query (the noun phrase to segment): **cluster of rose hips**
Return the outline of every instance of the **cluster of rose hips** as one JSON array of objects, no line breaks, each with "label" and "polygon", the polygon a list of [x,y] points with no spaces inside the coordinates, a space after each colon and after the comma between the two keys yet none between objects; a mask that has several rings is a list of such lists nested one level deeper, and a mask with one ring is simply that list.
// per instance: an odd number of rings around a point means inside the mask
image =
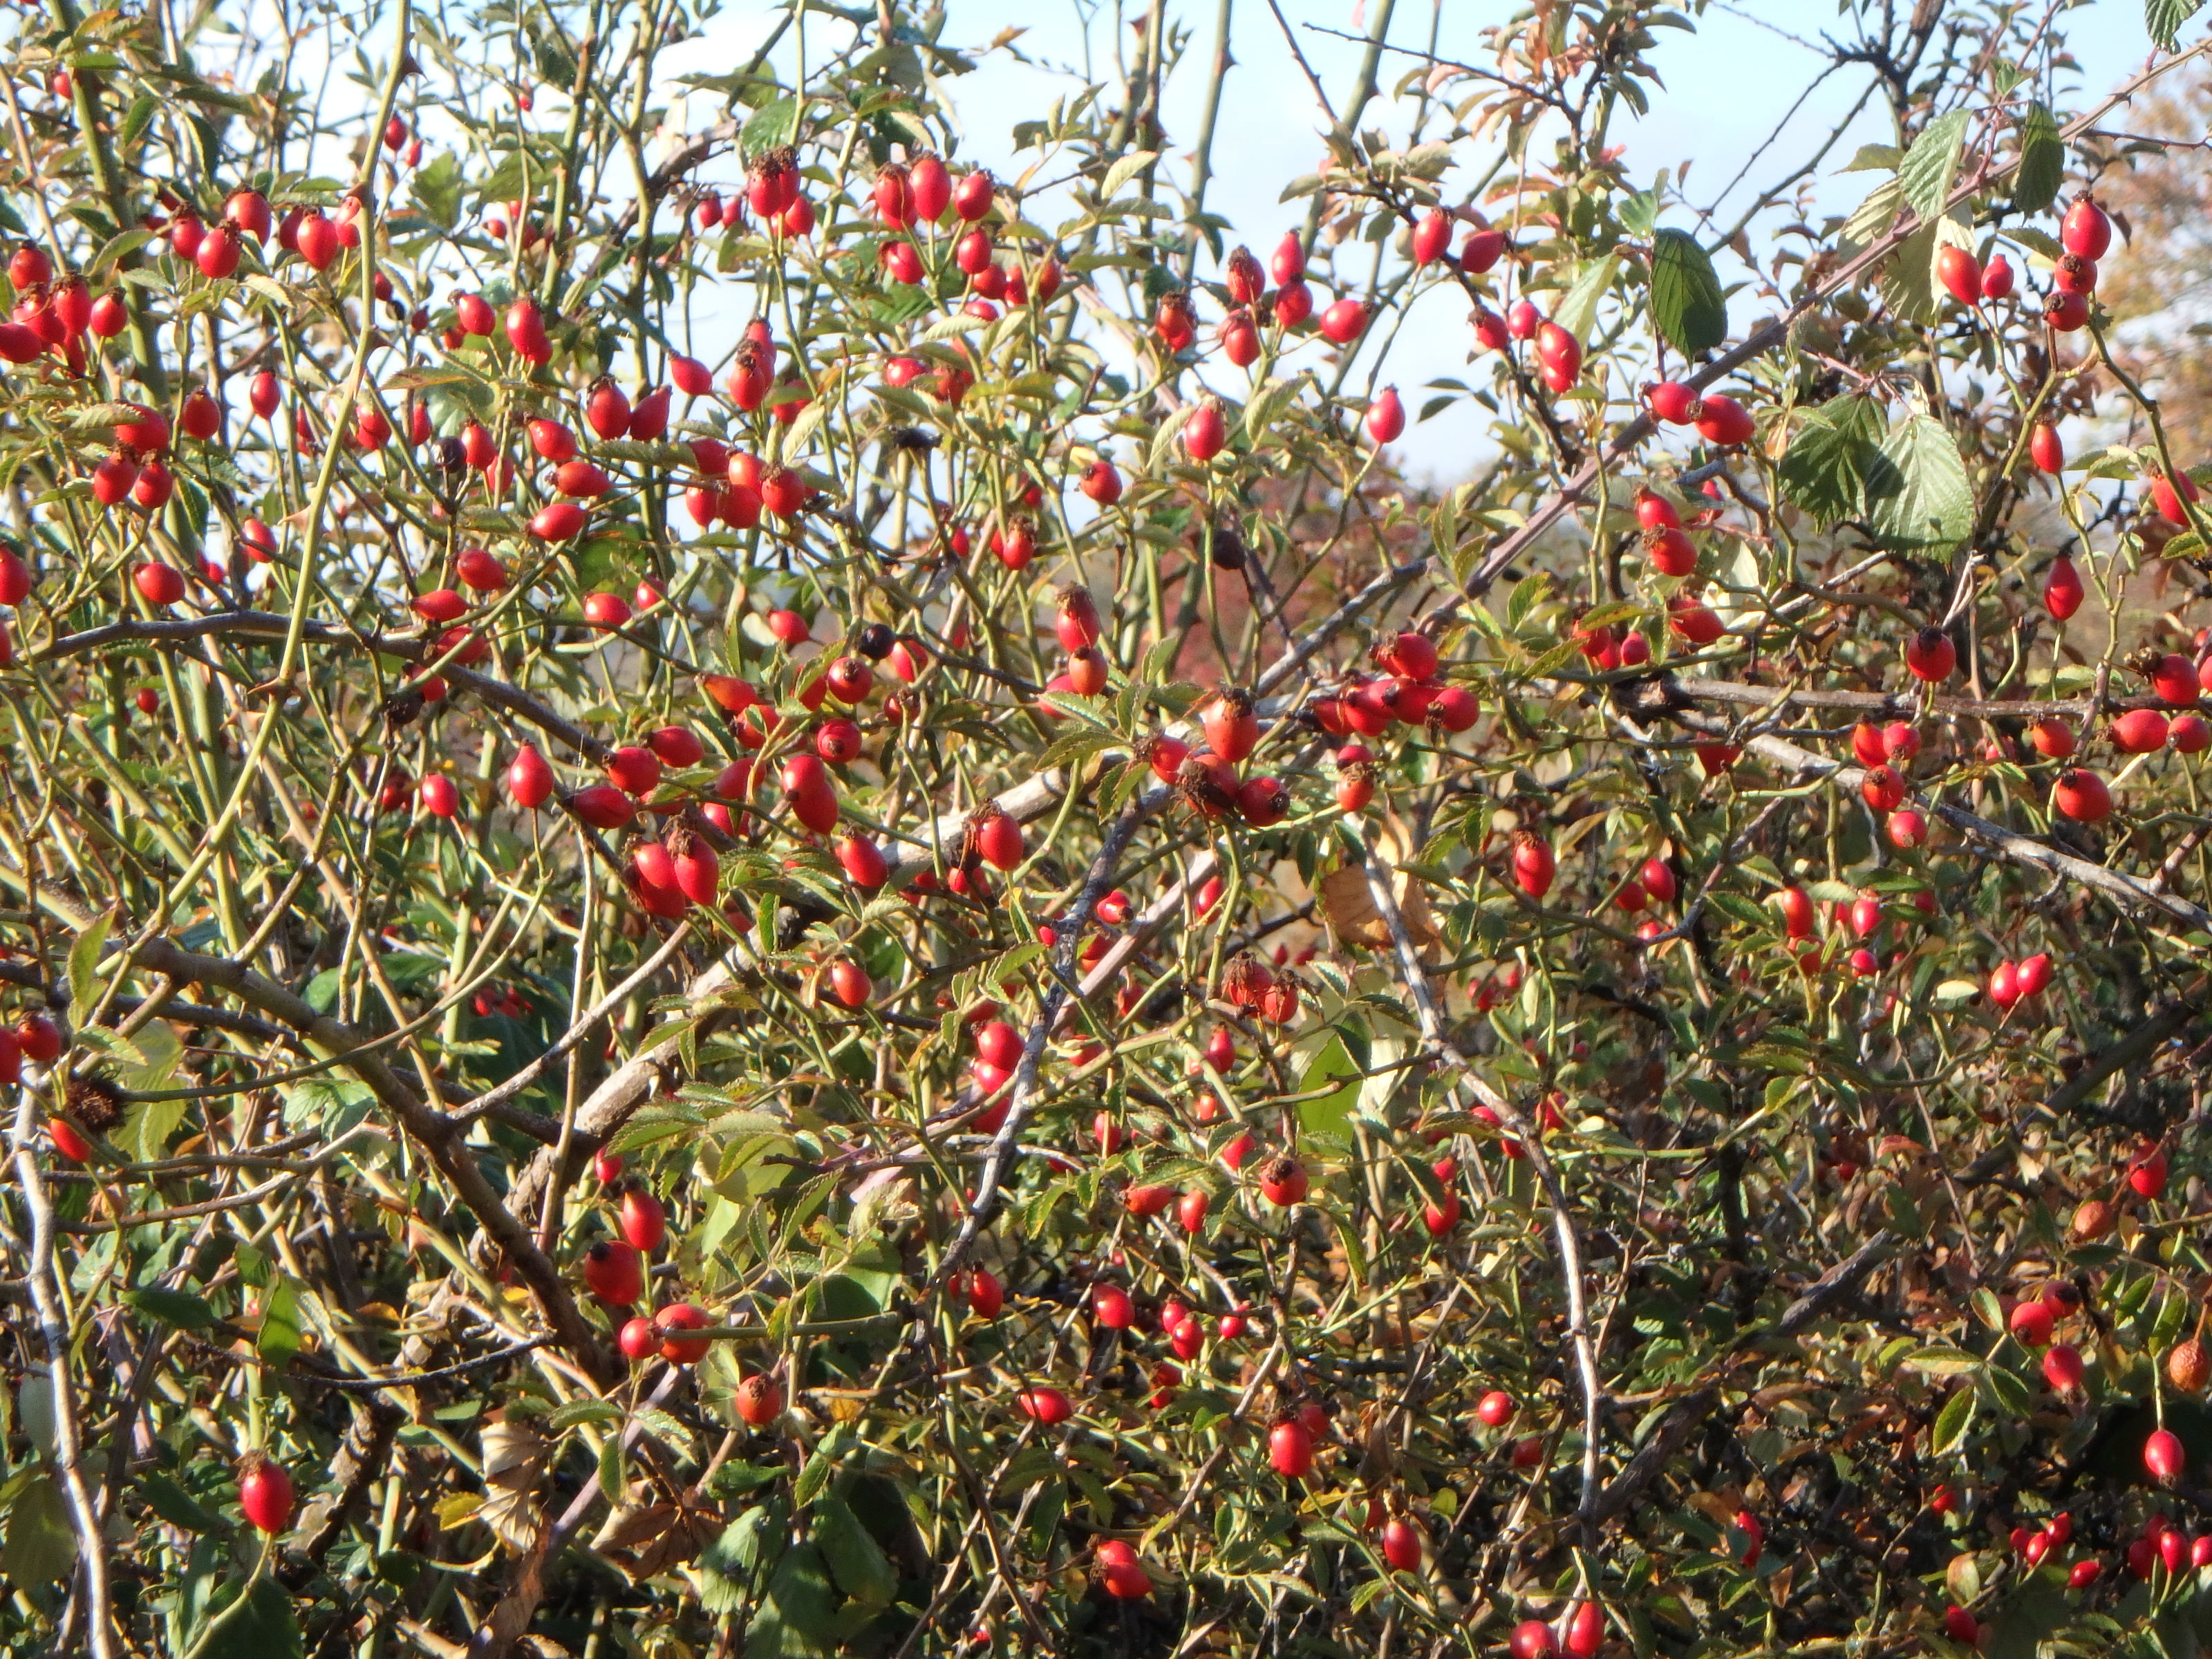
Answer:
[{"label": "cluster of rose hips", "polygon": [[[580,1268],[586,1288],[610,1310],[626,1313],[646,1295],[647,1261],[667,1240],[666,1212],[661,1203],[641,1182],[623,1182],[623,1160],[617,1154],[604,1150],[594,1158],[594,1173],[604,1188],[621,1194],[616,1217],[619,1239],[595,1241],[585,1252]],[[672,1364],[694,1364],[706,1356],[713,1338],[696,1334],[709,1328],[713,1322],[704,1311],[686,1300],[660,1305],[652,1315],[630,1316],[620,1328],[616,1340],[622,1354],[635,1364],[658,1355]],[[771,1374],[753,1373],[741,1380],[735,1402],[740,1419],[753,1427],[767,1427],[782,1416],[782,1387]]]},{"label": "cluster of rose hips", "polygon": [[[1634,873],[1623,878],[1613,889],[1610,902],[1621,911],[1636,915],[1652,905],[1671,905],[1679,896],[1680,885],[1674,866],[1664,854],[1655,854],[1644,859]],[[1510,842],[1508,866],[1514,884],[1532,901],[1541,902],[1548,894],[1556,877],[1556,854],[1550,842],[1534,830],[1516,830]],[[1666,924],[1654,916],[1639,924],[1638,935],[1649,942],[1668,931]],[[1518,986],[1517,969],[1504,990]]]},{"label": "cluster of rose hips", "polygon": [[[2089,319],[2088,300],[2094,294],[2099,275],[2097,262],[2109,249],[2113,235],[2111,219],[2085,190],[2072,199],[2062,222],[2060,240],[2063,250],[2053,267],[2051,289],[2042,313],[2044,321],[2057,332],[2073,332],[2085,326]],[[1946,290],[1962,305],[1973,309],[2011,297],[2015,277],[2008,259],[2001,253],[1983,264],[1970,248],[1953,244],[1938,250],[1934,271]]]}]

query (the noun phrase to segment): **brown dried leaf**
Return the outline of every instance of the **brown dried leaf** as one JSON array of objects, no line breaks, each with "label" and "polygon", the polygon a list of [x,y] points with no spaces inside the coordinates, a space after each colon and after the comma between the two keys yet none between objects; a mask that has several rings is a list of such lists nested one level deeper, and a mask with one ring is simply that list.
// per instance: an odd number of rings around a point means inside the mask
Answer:
[{"label": "brown dried leaf", "polygon": [[723,1524],[718,1512],[687,1503],[681,1505],[663,1502],[627,1504],[611,1514],[593,1540],[593,1548],[617,1565],[634,1581],[647,1580],[697,1556],[719,1534]]},{"label": "brown dried leaf", "polygon": [[[1339,946],[1353,945],[1380,950],[1390,948],[1393,943],[1388,923],[1375,903],[1364,868],[1351,864],[1322,878],[1318,887],[1322,915]],[[1409,939],[1418,949],[1441,943],[1425,897],[1425,884],[1398,866],[1411,860],[1414,852],[1411,830],[1395,813],[1385,814],[1373,838],[1376,856],[1395,872],[1394,895]]]},{"label": "brown dried leaf", "polygon": [[507,1548],[521,1553],[532,1549],[544,1527],[544,1514],[535,1499],[546,1449],[543,1437],[528,1424],[501,1422],[486,1425],[481,1437],[485,1494],[477,1516]]},{"label": "brown dried leaf", "polygon": [[1736,1510],[1717,1493],[1701,1491],[1689,1494],[1684,1501],[1691,1507],[1695,1508],[1717,1525],[1724,1528],[1733,1523]]}]

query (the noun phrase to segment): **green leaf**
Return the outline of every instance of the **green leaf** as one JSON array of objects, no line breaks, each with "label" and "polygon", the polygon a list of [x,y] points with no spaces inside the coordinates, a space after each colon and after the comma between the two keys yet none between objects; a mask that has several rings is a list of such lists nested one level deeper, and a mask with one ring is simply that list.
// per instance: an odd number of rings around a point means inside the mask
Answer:
[{"label": "green leaf", "polygon": [[1872,398],[1847,395],[1804,413],[1778,469],[1785,500],[1825,525],[1865,515],[1868,474],[1875,463],[1884,431],[1880,409]]},{"label": "green leaf", "polygon": [[1948,1376],[1968,1374],[1980,1369],[1984,1361],[1966,1350],[1947,1346],[1938,1346],[1922,1349],[1908,1356],[1901,1362],[1904,1365],[1929,1376]]},{"label": "green leaf", "polygon": [[0,1545],[0,1563],[9,1580],[20,1589],[38,1589],[62,1578],[74,1566],[77,1543],[70,1527],[66,1500],[57,1481],[41,1472],[18,1492],[9,1512],[4,1545]]},{"label": "green leaf", "polygon": [[812,1538],[838,1588],[854,1601],[868,1608],[888,1607],[897,1591],[898,1576],[884,1551],[843,1500],[833,1496],[815,1505]]},{"label": "green leaf", "polygon": [[125,231],[106,240],[86,269],[88,278],[96,278],[118,261],[152,240],[153,232],[142,228]]},{"label": "green leaf", "polygon": [[222,1527],[220,1519],[204,1508],[172,1478],[158,1472],[149,1472],[137,1483],[137,1495],[156,1516],[164,1521],[188,1531],[203,1534],[216,1532]]},{"label": "green leaf", "polygon": [[1920,412],[1893,427],[1878,452],[1868,480],[1869,518],[1876,532],[1894,547],[1954,548],[1972,532],[1975,507],[1972,488],[1955,441],[1941,422]]},{"label": "green leaf", "polygon": [[1554,308],[1552,320],[1586,346],[1601,302],[1611,289],[1619,274],[1623,261],[1618,254],[1608,254],[1584,267],[1565,295]]},{"label": "green leaf", "polygon": [[117,136],[118,149],[127,150],[135,146],[150,125],[160,106],[159,99],[150,90],[140,92],[126,113]]},{"label": "green leaf", "polygon": [[[150,1162],[165,1155],[171,1138],[186,1115],[188,1101],[132,1099],[126,1108],[123,1127],[116,1139],[128,1157]],[[124,1068],[117,1080],[130,1091],[159,1091],[169,1087],[182,1056],[182,1043],[165,1021],[155,1020],[140,1030],[131,1040],[141,1059],[137,1066]]]},{"label": "green leaf", "polygon": [[1889,229],[1903,201],[1902,185],[1893,177],[1880,182],[1848,218],[1841,234],[1844,241],[1854,247],[1863,248],[1870,246]]},{"label": "green leaf", "polygon": [[568,89],[574,86],[577,72],[576,61],[562,42],[541,36],[535,43],[536,64],[539,78],[552,88]]},{"label": "green leaf", "polygon": [[349,1078],[327,1076],[301,1079],[279,1087],[287,1125],[295,1129],[319,1128],[331,1139],[344,1134],[366,1116],[374,1097],[366,1085]]},{"label": "green leaf", "polygon": [[88,1024],[97,1002],[97,964],[115,919],[112,910],[95,918],[73,942],[68,957],[67,969],[71,999],[70,1017],[73,1024]]},{"label": "green leaf", "polygon": [[780,1465],[762,1466],[742,1462],[731,1462],[716,1472],[709,1483],[710,1490],[719,1497],[740,1496],[780,1480],[787,1471]]},{"label": "green leaf", "polygon": [[2204,0],[2146,0],[2145,9],[2146,27],[2153,40],[2160,49],[2170,52],[2177,49],[2179,28],[2202,7]]},{"label": "green leaf", "polygon": [[1256,442],[1281,412],[1297,396],[1303,375],[1283,379],[1272,379],[1254,392],[1245,406],[1243,428],[1248,439]]},{"label": "green leaf", "polygon": [[812,1544],[799,1544],[786,1551],[771,1576],[760,1610],[745,1633],[745,1659],[827,1659],[837,1633],[835,1621],[839,1601],[819,1550]]},{"label": "green leaf", "polygon": [[779,146],[791,143],[795,141],[799,116],[799,104],[794,97],[783,97],[763,105],[748,118],[741,132],[741,145],[744,155],[750,161]]},{"label": "green leaf", "polygon": [[[2063,1645],[2052,1643],[2051,1638],[2076,1618],[2064,1592],[2053,1585],[2031,1583],[2003,1598],[2002,1604],[1993,1611],[1977,1644],[1987,1659],[2036,1659],[2041,1653],[2065,1651]],[[2081,1650],[2118,1650],[2121,1644],[2115,1641]],[[2161,1644],[2160,1650],[2176,1659],[2184,1650]]]},{"label": "green leaf", "polygon": [[584,1399],[564,1404],[546,1415],[544,1422],[547,1431],[556,1433],[580,1423],[616,1423],[623,1419],[622,1407],[616,1401],[597,1399]]},{"label": "green leaf", "polygon": [[1655,324],[1664,338],[1686,356],[1694,356],[1717,345],[1726,337],[1727,325],[1724,295],[1709,256],[1691,235],[1676,228],[1661,230],[1654,240],[1651,259],[1651,305]]},{"label": "green leaf", "polygon": [[1958,1389],[1946,1403],[1937,1417],[1930,1436],[1930,1451],[1939,1456],[1954,1449],[1964,1437],[1971,1424],[1975,1407],[1976,1394],[1972,1388],[1962,1387]]},{"label": "green leaf", "polygon": [[598,1479],[603,1494],[611,1504],[620,1504],[624,1484],[623,1437],[617,1434],[608,1437],[602,1447],[599,1460]]},{"label": "green leaf", "polygon": [[[254,1586],[245,1607],[215,1632],[205,1646],[198,1650],[199,1659],[298,1659],[302,1651],[302,1638],[291,1598],[282,1583],[264,1575]],[[234,1605],[237,1598],[234,1591],[224,1601]]]},{"label": "green leaf", "polygon": [[301,1349],[302,1334],[295,1285],[290,1279],[279,1275],[267,1293],[256,1349],[260,1357],[272,1365],[283,1366]]},{"label": "green leaf", "polygon": [[1970,1605],[1980,1594],[1982,1583],[1978,1559],[1970,1550],[1954,1556],[1946,1566],[1946,1586],[1954,1601],[1962,1606]]},{"label": "green leaf", "polygon": [[52,1377],[41,1369],[26,1376],[16,1389],[15,1414],[33,1445],[50,1460],[57,1454],[58,1428]]},{"label": "green leaf", "polygon": [[1299,1123],[1304,1130],[1343,1135],[1349,1133],[1348,1118],[1361,1092],[1358,1069],[1340,1035],[1334,1036],[1315,1056],[1297,1085],[1297,1093],[1306,1096],[1334,1080],[1340,1083],[1333,1092],[1297,1101]]},{"label": "green leaf", "polygon": [[758,1558],[762,1540],[770,1524],[770,1510],[757,1505],[741,1515],[693,1562],[701,1579],[701,1607],[705,1613],[720,1613],[736,1612],[744,1605],[744,1582]]},{"label": "green leaf", "polygon": [[1939,222],[1930,222],[1908,235],[1883,263],[1877,281],[1885,306],[1901,321],[1923,325],[1934,322],[1938,315],[1933,264],[1941,241]]},{"label": "green leaf", "polygon": [[2021,128],[2019,163],[2013,179],[2012,204],[2016,212],[2039,214],[2048,207],[2057,193],[2063,175],[2064,149],[2053,114],[2048,107],[2039,102],[2031,104]]},{"label": "green leaf", "polygon": [[1930,123],[1909,148],[1899,165],[1899,179],[1906,202],[1923,220],[1933,220],[1943,211],[1957,173],[1969,120],[1968,112],[1956,109]]},{"label": "green leaf", "polygon": [[459,223],[465,183],[457,152],[443,149],[431,163],[415,173],[410,185],[413,199],[429,220],[449,232]]},{"label": "green leaf", "polygon": [[1865,171],[1895,171],[1903,154],[1894,146],[1875,143],[1862,144],[1850,161],[1838,170],[1842,173]]},{"label": "green leaf", "polygon": [[196,1294],[161,1286],[149,1286],[129,1292],[125,1299],[137,1311],[160,1322],[187,1329],[204,1329],[214,1325],[215,1314],[204,1298]]},{"label": "green leaf", "polygon": [[1104,176],[1099,188],[1099,198],[1102,202],[1113,198],[1124,185],[1146,167],[1157,161],[1158,152],[1140,149],[1124,155],[1114,163]]}]

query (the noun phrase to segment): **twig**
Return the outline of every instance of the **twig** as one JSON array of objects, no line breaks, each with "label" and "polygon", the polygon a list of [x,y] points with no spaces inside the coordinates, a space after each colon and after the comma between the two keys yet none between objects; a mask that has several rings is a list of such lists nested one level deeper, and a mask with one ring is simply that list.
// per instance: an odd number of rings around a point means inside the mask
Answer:
[{"label": "twig", "polygon": [[456,1123],[468,1123],[526,1091],[585,1039],[592,1028],[667,964],[690,938],[691,925],[688,921],[678,923],[659,949],[582,1016],[572,1022],[568,1030],[540,1055],[503,1082],[452,1110],[451,1116]]},{"label": "twig", "polygon": [[1552,1211],[1569,1312],[1568,1338],[1576,1364],[1584,1406],[1583,1490],[1578,1510],[1585,1548],[1595,1541],[1595,1508],[1598,1488],[1599,1419],[1604,1393],[1589,1324],[1579,1237],[1555,1169],[1534,1128],[1510,1102],[1476,1074],[1468,1059],[1448,1040],[1441,1012],[1390,885],[1390,874],[1358,827],[1348,817],[1342,831],[1358,848],[1369,891],[1390,933],[1401,969],[1414,1000],[1425,1046],[1455,1068],[1453,1085],[1467,1087],[1520,1142],[1545,1191]]},{"label": "twig", "polygon": [[[978,1235],[995,1212],[1002,1176],[1035,1100],[1036,1076],[1045,1047],[1069,999],[1073,969],[1084,926],[1111,883],[1122,852],[1148,815],[1147,798],[1140,796],[1126,805],[1105,836],[1081,889],[1058,926],[1061,933],[1053,965],[1053,984],[1036,1018],[1031,1024],[1009,1089],[1006,1116],[992,1143],[957,1234],[945,1249],[931,1279],[928,1291],[941,1289],[958,1269]],[[916,1331],[927,1330],[926,1309],[917,1313]]]},{"label": "twig", "polygon": [[13,1158],[23,1202],[31,1221],[27,1281],[46,1359],[52,1391],[55,1443],[52,1459],[76,1538],[76,1569],[81,1580],[89,1649],[94,1659],[114,1659],[117,1654],[105,1542],[96,1507],[83,1479],[82,1432],[78,1420],[76,1385],[71,1371],[69,1335],[54,1278],[55,1222],[33,1146],[39,1121],[36,1096],[28,1087],[19,1089],[11,1137]]}]

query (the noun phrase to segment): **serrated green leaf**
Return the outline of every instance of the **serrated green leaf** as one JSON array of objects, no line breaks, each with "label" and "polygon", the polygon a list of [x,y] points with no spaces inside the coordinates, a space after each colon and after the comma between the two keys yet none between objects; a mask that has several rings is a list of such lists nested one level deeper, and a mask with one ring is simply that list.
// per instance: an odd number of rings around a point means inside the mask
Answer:
[{"label": "serrated green leaf", "polygon": [[815,1506],[812,1538],[839,1589],[860,1607],[877,1608],[889,1606],[898,1588],[897,1574],[883,1549],[843,1500],[832,1495]]},{"label": "serrated green leaf", "polygon": [[826,1486],[837,1465],[834,1450],[825,1456],[825,1449],[817,1447],[803,1467],[794,1486],[793,1502],[802,1508],[814,1500]]},{"label": "serrated green leaf", "polygon": [[1901,321],[1923,325],[1933,322],[1938,314],[1933,262],[1941,240],[1938,223],[1930,222],[1902,240],[1881,266],[1877,283],[1885,306]]},{"label": "serrated green leaf", "polygon": [[1190,402],[1174,410],[1159,424],[1149,445],[1143,471],[1148,474],[1158,474],[1172,458],[1175,440],[1200,406],[1197,402]]},{"label": "serrated green leaf", "polygon": [[556,1433],[582,1423],[612,1423],[622,1421],[623,1413],[619,1405],[611,1400],[583,1399],[562,1405],[546,1415],[544,1422],[548,1433]]},{"label": "serrated green leaf", "polygon": [[1109,170],[1101,182],[1098,197],[1102,202],[1112,199],[1125,184],[1146,167],[1157,161],[1158,152],[1144,150],[1133,152],[1118,159]]},{"label": "serrated green leaf", "polygon": [[1886,542],[1893,546],[1936,549],[1954,548],[1972,532],[1974,511],[1972,490],[1958,447],[1948,428],[1928,414],[1916,413],[1893,428],[1870,465],[1867,490],[1869,522]]},{"label": "serrated green leaf", "polygon": [[1982,1583],[1977,1557],[1969,1550],[1955,1555],[1946,1566],[1946,1584],[1954,1600],[1961,1606],[1968,1606],[1980,1595]]},{"label": "serrated green leaf", "polygon": [[457,151],[445,150],[414,174],[410,186],[413,201],[430,221],[449,232],[459,223],[465,182]]},{"label": "serrated green leaf", "polygon": [[1067,766],[1073,763],[1115,746],[1117,741],[1113,734],[1096,729],[1085,728],[1058,737],[1036,763],[1040,772]]},{"label": "serrated green leaf", "polygon": [[97,963],[115,920],[112,910],[95,918],[76,939],[70,951],[67,970],[71,998],[70,1016],[74,1024],[88,1022],[97,1001]]},{"label": "serrated green leaf", "polygon": [[105,243],[85,270],[88,279],[96,279],[118,261],[152,240],[153,232],[143,228],[135,228],[118,234]]},{"label": "serrated green leaf", "polygon": [[1865,514],[1867,480],[1884,434],[1880,408],[1870,398],[1841,397],[1802,415],[1778,469],[1784,499],[1825,526]]},{"label": "serrated green leaf", "polygon": [[1295,398],[1302,376],[1286,378],[1272,379],[1253,393],[1244,410],[1243,428],[1247,438],[1256,444],[1283,409]]},{"label": "serrated green leaf", "polygon": [[1976,1395],[1972,1388],[1960,1388],[1946,1403],[1938,1415],[1930,1435],[1930,1451],[1941,1456],[1956,1447],[1964,1437],[1971,1424],[1975,1409]]},{"label": "serrated green leaf", "polygon": [[128,1292],[125,1299],[138,1312],[159,1322],[186,1329],[205,1329],[215,1323],[215,1313],[204,1298],[193,1293],[161,1286],[149,1286]]},{"label": "serrated green leaf", "polygon": [[785,1551],[769,1580],[762,1606],[745,1632],[745,1659],[826,1659],[836,1643],[838,1598],[819,1549],[811,1543],[795,1545]]},{"label": "serrated green leaf", "polygon": [[2161,49],[2171,52],[2178,47],[2179,29],[2203,5],[2204,0],[2146,0],[2145,9],[2146,27],[2154,43]]},{"label": "serrated green leaf", "polygon": [[124,1088],[132,1091],[164,1090],[168,1087],[183,1057],[183,1046],[173,1028],[165,1021],[155,1019],[141,1027],[130,1042],[137,1056],[137,1065],[126,1067],[118,1079]]},{"label": "serrated green leaf", "polygon": [[141,91],[130,107],[118,132],[116,141],[119,149],[126,150],[136,145],[151,124],[160,107],[159,100],[150,90]]},{"label": "serrated green leaf", "polygon": [[307,1079],[279,1086],[287,1124],[295,1127],[319,1127],[331,1139],[343,1134],[365,1117],[375,1097],[367,1086],[349,1078],[329,1076]]},{"label": "serrated green leaf", "polygon": [[1896,178],[1882,179],[1853,212],[1844,224],[1841,235],[1846,243],[1861,249],[1869,246],[1889,229],[1904,202],[1903,188]]},{"label": "serrated green leaf", "polygon": [[2016,211],[2039,215],[2051,204],[2063,176],[2064,149],[2052,111],[2039,102],[2031,104],[2021,126],[2019,161],[2013,181],[2011,203]]},{"label": "serrated green leaf", "polygon": [[297,1291],[292,1279],[280,1275],[263,1297],[264,1307],[256,1346],[258,1357],[273,1366],[283,1367],[300,1351],[303,1334],[298,1309]]},{"label": "serrated green leaf", "polygon": [[1651,257],[1650,299],[1654,321],[1663,338],[1686,356],[1694,356],[1717,345],[1727,335],[1727,319],[1723,292],[1709,256],[1691,235],[1676,228],[1662,229],[1655,238]]},{"label": "serrated green leaf", "polygon": [[1623,262],[1618,254],[1608,254],[1584,267],[1572,285],[1554,308],[1552,321],[1575,336],[1578,343],[1587,345],[1599,307],[1618,277]]},{"label": "serrated green leaf", "polygon": [[1944,210],[1957,173],[1969,120],[1966,110],[1954,110],[1931,122],[1914,141],[1899,162],[1898,177],[1905,202],[1923,220],[1933,220]]},{"label": "serrated green leaf", "polygon": [[1875,143],[1862,144],[1849,162],[1838,170],[1841,173],[1871,171],[1895,171],[1903,153],[1894,146]]},{"label": "serrated green leaf", "polygon": [[[1298,1121],[1305,1132],[1348,1135],[1350,1114],[1358,1101],[1361,1085],[1358,1069],[1340,1035],[1337,1035],[1316,1054],[1297,1084],[1297,1094],[1314,1097],[1297,1101]],[[1331,1093],[1314,1094],[1333,1083],[1337,1085]]]},{"label": "serrated green leaf", "polygon": [[1948,1376],[1968,1374],[1979,1370],[1984,1363],[1978,1357],[1966,1351],[1952,1346],[1938,1346],[1921,1349],[1907,1356],[1901,1363],[1907,1367],[1929,1376]]},{"label": "serrated green leaf", "polygon": [[617,1434],[609,1436],[602,1446],[598,1462],[597,1476],[602,1493],[611,1504],[619,1504],[624,1485],[623,1436]]},{"label": "serrated green leaf", "polygon": [[[291,1596],[282,1583],[265,1575],[253,1583],[246,1608],[213,1632],[205,1646],[196,1650],[199,1659],[300,1659],[303,1641]],[[236,1592],[218,1598],[222,1605],[211,1605],[210,1612],[224,1611],[238,1599]]]}]

